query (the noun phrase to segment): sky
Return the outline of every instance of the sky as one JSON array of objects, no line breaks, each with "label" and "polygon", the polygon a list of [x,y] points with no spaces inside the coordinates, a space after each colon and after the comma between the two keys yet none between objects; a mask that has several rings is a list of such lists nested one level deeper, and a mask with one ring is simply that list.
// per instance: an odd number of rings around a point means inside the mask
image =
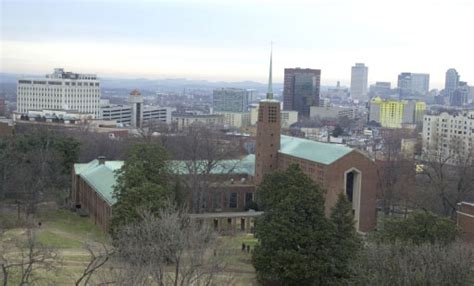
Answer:
[{"label": "sky", "polygon": [[474,1],[470,0],[283,0],[279,1],[251,0],[188,1],[114,0],[0,0],[1,18],[0,72],[31,74],[48,74],[56,67],[62,67],[69,71],[97,74],[101,77],[140,78],[179,78],[233,81],[249,80],[263,82],[267,81],[270,47],[270,42],[274,42],[273,47],[274,82],[282,82],[284,67],[316,68],[322,70],[322,85],[335,85],[338,80],[343,84],[349,84],[351,66],[360,61],[369,67],[369,84],[378,81],[391,81],[395,86],[398,73],[404,72],[430,73],[432,88],[443,88],[446,69],[455,67],[463,80],[474,86]]}]

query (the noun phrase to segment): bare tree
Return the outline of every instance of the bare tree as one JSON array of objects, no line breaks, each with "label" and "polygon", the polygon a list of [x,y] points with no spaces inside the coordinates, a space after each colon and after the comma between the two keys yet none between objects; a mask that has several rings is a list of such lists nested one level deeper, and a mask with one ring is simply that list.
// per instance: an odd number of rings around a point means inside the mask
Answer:
[{"label": "bare tree", "polygon": [[444,138],[435,138],[434,142],[425,147],[424,153],[423,170],[418,178],[420,186],[417,200],[421,207],[440,213],[444,215],[454,217],[456,213],[456,205],[461,201],[474,199],[474,166],[474,146],[469,147],[458,139],[454,138],[448,141],[443,141]]},{"label": "bare tree", "polygon": [[198,213],[207,208],[206,203],[208,194],[212,184],[216,184],[216,182],[214,174],[216,170],[220,170],[220,176],[230,174],[239,160],[233,162],[228,159],[235,159],[239,154],[239,144],[232,139],[226,138],[224,134],[220,133],[211,127],[195,124],[185,130],[177,137],[172,141],[165,142],[165,146],[171,150],[175,158],[182,161],[183,166],[182,175],[185,175],[183,182],[187,190],[189,190],[192,196],[191,205],[191,209],[194,213]]},{"label": "bare tree", "polygon": [[2,270],[2,285],[9,285],[10,278],[10,274],[14,272],[19,274],[19,285],[29,285],[39,280],[39,278],[35,273],[42,272],[48,272],[56,270],[55,264],[58,262],[58,254],[53,248],[45,246],[36,239],[35,230],[28,228],[26,231],[26,240],[19,239],[16,241],[15,256],[4,248],[0,254],[0,266]]},{"label": "bare tree", "polygon": [[227,277],[219,276],[225,268],[224,260],[220,252],[216,234],[206,225],[198,224],[191,220],[185,210],[169,205],[160,212],[157,217],[148,212],[142,212],[142,221],[136,224],[125,226],[119,231],[117,240],[115,241],[116,251],[113,262],[114,266],[109,275],[115,277],[114,283],[123,283],[130,285],[212,285],[219,281],[223,281]]},{"label": "bare tree", "polygon": [[429,244],[416,245],[399,243],[391,244],[380,244],[368,243],[361,253],[360,259],[355,261],[354,265],[355,281],[350,285],[461,285],[472,285],[472,278],[474,274],[474,253],[470,246],[459,243],[453,243],[449,245]]},{"label": "bare tree", "polygon": [[103,268],[106,263],[110,260],[114,253],[114,248],[110,247],[105,244],[100,244],[100,246],[97,246],[94,244],[86,242],[85,244],[85,248],[89,253],[90,259],[82,273],[80,277],[76,279],[75,284],[76,286],[83,285],[88,285],[91,278],[96,272]]},{"label": "bare tree", "polygon": [[411,201],[411,195],[413,192],[416,185],[415,176],[415,163],[412,159],[404,157],[401,153],[401,141],[404,136],[401,132],[393,131],[383,136],[383,140],[382,159],[376,163],[380,166],[377,170],[379,188],[382,202],[382,207],[384,214],[388,215],[393,213],[402,211],[406,214]]}]

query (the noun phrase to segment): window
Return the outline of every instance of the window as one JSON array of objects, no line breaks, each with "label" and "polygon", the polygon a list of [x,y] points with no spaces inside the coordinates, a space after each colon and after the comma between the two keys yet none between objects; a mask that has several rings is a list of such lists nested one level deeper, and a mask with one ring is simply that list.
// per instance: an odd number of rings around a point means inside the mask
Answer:
[{"label": "window", "polygon": [[231,194],[230,192],[229,204],[229,208],[237,208],[237,194],[236,192],[232,192]]}]

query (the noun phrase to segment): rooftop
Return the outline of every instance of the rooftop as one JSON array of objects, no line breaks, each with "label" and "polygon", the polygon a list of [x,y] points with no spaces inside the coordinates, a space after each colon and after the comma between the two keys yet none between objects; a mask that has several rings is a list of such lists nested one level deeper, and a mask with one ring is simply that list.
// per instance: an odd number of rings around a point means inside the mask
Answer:
[{"label": "rooftop", "polygon": [[[116,201],[112,196],[116,178],[115,171],[119,169],[123,166],[123,161],[107,161],[103,164],[99,164],[99,161],[96,159],[88,163],[78,163],[74,165],[75,174],[80,176],[84,180],[108,203],[112,206]],[[211,173],[214,174],[245,174],[254,175],[255,155],[249,155],[239,160],[225,160],[219,161]],[[187,174],[188,170],[186,166],[186,161],[171,161],[171,167],[177,174]],[[204,169],[204,164],[201,165]]]},{"label": "rooftop", "polygon": [[343,145],[337,144],[326,143],[318,142],[306,139],[282,135],[280,142],[280,153],[315,162],[328,165],[334,162],[352,151],[353,149]]}]

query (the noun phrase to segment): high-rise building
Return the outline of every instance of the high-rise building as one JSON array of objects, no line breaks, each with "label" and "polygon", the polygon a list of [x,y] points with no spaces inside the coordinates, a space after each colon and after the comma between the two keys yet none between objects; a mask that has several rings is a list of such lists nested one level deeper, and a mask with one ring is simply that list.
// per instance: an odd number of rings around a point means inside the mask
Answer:
[{"label": "high-rise building", "polygon": [[467,84],[466,82],[460,81],[457,88],[455,90],[451,95],[450,98],[450,105],[453,106],[463,106],[467,104],[470,96],[470,88]]},{"label": "high-rise building", "polygon": [[284,102],[284,110],[293,110],[298,111],[299,115],[305,117],[309,117],[310,110],[310,106],[319,106],[320,88],[321,70],[313,69],[289,68],[284,69],[284,88],[283,92]]},{"label": "high-rise building", "polygon": [[61,68],[55,68],[53,74],[48,75],[44,78],[22,78],[17,81],[17,113],[26,113],[31,110],[41,110],[48,109],[67,110],[93,114],[96,118],[100,118],[100,101],[101,93],[99,80],[95,74],[79,74],[70,72],[66,72]]},{"label": "high-rise building", "polygon": [[248,101],[249,94],[246,90],[242,89],[232,88],[223,88],[219,89],[215,89],[213,92],[213,107],[214,111],[219,112],[247,112],[248,108],[249,100]]},{"label": "high-rise building", "polygon": [[350,93],[352,98],[361,101],[367,101],[367,95],[368,73],[368,68],[362,63],[356,63],[351,69],[351,80]]},{"label": "high-rise building", "polygon": [[456,89],[458,88],[460,77],[458,73],[455,69],[451,68],[446,71],[445,82],[445,86],[444,93],[445,97],[451,98],[451,97]]},{"label": "high-rise building", "polygon": [[391,83],[389,82],[376,82],[375,84],[370,86],[369,94],[372,99],[372,97],[381,96],[386,96],[390,95],[392,91],[391,88]]},{"label": "high-rise building", "polygon": [[430,78],[429,74],[415,73],[411,73],[403,72],[398,77],[398,84],[397,86],[399,90],[399,94],[401,98],[413,96],[426,96],[429,92],[429,82]]},{"label": "high-rise building", "polygon": [[382,127],[393,128],[401,128],[405,124],[414,124],[422,121],[426,109],[426,105],[423,101],[407,100],[384,100],[379,97],[375,97],[370,102],[369,121],[374,121],[380,123]]},{"label": "high-rise building", "polygon": [[444,161],[444,160],[453,165],[470,163],[466,159],[474,160],[472,154],[474,154],[474,111],[464,111],[451,114],[444,112],[439,115],[425,115],[423,122],[422,140],[423,140],[422,153],[425,160]]}]

